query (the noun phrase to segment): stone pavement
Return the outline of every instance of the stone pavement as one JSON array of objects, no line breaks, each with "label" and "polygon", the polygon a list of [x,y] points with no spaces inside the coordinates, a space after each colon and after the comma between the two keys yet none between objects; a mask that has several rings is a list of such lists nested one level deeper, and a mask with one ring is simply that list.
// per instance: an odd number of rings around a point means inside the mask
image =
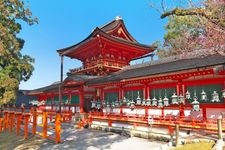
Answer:
[{"label": "stone pavement", "polygon": [[65,127],[61,136],[64,141],[64,142],[56,145],[54,142],[47,142],[43,144],[40,148],[40,150],[53,150],[51,149],[58,150],[64,149],[83,150],[129,150],[136,150],[141,148],[143,150],[159,150],[163,147],[165,148],[167,143],[160,142],[156,141],[148,141],[150,140],[134,137],[126,137],[115,133],[96,130],[90,129],[75,129],[72,127],[67,126],[66,130]]}]

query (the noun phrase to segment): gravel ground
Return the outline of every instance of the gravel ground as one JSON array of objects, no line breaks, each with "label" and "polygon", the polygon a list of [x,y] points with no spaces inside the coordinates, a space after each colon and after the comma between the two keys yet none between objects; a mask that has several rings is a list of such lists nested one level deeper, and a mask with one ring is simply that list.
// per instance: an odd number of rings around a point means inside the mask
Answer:
[{"label": "gravel ground", "polygon": [[160,147],[164,145],[167,144],[162,142],[150,141],[145,139],[134,137],[125,137],[118,134],[113,133],[109,132],[99,131],[88,129],[82,129],[78,130],[75,130],[71,131],[63,143],[56,145],[55,145],[51,143],[44,143],[40,148],[41,150],[62,149],[86,150],[125,150],[127,149],[132,150],[136,150],[140,149],[143,150],[147,150],[151,149],[152,150],[157,150],[162,148]]},{"label": "gravel ground", "polygon": [[29,135],[29,139],[23,139],[23,136],[16,136],[14,131],[12,134],[6,131],[0,133],[0,150],[53,150],[51,149],[58,150],[67,149],[67,150],[71,149],[76,150],[128,150],[147,150],[151,149],[152,150],[156,150],[161,149],[162,146],[166,147],[166,143],[154,141],[152,141],[145,139],[134,137],[126,137],[115,133],[96,130],[88,129],[75,129],[69,126],[64,126],[63,129],[62,138],[63,142],[59,144],[56,144],[52,141],[43,139],[39,136],[35,136]]}]

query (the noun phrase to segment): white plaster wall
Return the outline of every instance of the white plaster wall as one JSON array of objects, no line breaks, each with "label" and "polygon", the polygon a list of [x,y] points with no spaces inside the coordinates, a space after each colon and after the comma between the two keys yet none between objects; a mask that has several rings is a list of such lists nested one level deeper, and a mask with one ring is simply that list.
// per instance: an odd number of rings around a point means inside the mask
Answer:
[{"label": "white plaster wall", "polygon": [[139,115],[145,115],[145,109],[136,109],[136,113]]},{"label": "white plaster wall", "polygon": [[162,114],[162,110],[160,109],[148,109],[148,115],[150,115],[161,116]]},{"label": "white plaster wall", "polygon": [[164,116],[169,115],[175,116],[179,116],[179,110],[175,109],[164,109]]},{"label": "white plaster wall", "polygon": [[115,114],[120,114],[120,108],[113,108],[112,112]]}]

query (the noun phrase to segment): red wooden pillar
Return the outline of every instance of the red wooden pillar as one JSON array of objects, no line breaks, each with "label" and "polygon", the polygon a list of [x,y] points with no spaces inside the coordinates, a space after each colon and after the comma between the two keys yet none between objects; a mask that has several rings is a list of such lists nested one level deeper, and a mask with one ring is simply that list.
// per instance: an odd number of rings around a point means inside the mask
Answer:
[{"label": "red wooden pillar", "polygon": [[103,88],[100,88],[99,91],[99,97],[101,101],[104,99]]},{"label": "red wooden pillar", "polygon": [[79,102],[80,112],[83,113],[84,111],[84,93],[83,86],[81,86],[79,90]]},{"label": "red wooden pillar", "polygon": [[119,101],[122,100],[122,87],[120,85],[119,88],[118,99]]},{"label": "red wooden pillar", "polygon": [[207,120],[207,114],[205,106],[203,109],[202,107],[203,118],[203,122],[206,122]]},{"label": "red wooden pillar", "polygon": [[42,117],[43,127],[42,134],[43,138],[47,138],[47,112],[43,112]]},{"label": "red wooden pillar", "polygon": [[17,118],[17,122],[16,131],[16,135],[19,135],[20,131],[21,122],[22,118],[22,114],[23,113],[19,112],[16,114]]},{"label": "red wooden pillar", "polygon": [[149,95],[149,88],[147,83],[144,84],[143,93],[143,99],[147,99]]},{"label": "red wooden pillar", "polygon": [[61,141],[61,124],[60,119],[61,121],[61,117],[60,113],[58,113],[56,114],[55,127],[55,139],[56,143],[60,143]]},{"label": "red wooden pillar", "polygon": [[3,125],[3,118],[0,118],[0,133],[2,131]]},{"label": "red wooden pillar", "polygon": [[[176,91],[178,98],[180,95],[185,96],[184,94],[185,92],[184,93],[185,88],[182,82],[182,80],[179,80],[176,87]],[[180,114],[180,118],[183,119],[184,115],[184,105],[182,104],[180,104],[179,109]]]},{"label": "red wooden pillar", "polygon": [[8,127],[8,112],[6,110],[4,113],[4,129],[5,131]]},{"label": "red wooden pillar", "polygon": [[37,112],[35,107],[33,110],[33,120],[32,133],[34,136],[36,134],[37,120]]},{"label": "red wooden pillar", "polygon": [[11,133],[13,128],[14,123],[14,119],[13,115],[14,117],[14,112],[9,112],[9,129]]},{"label": "red wooden pillar", "polygon": [[29,117],[30,115],[26,113],[24,115],[24,138],[27,139],[28,135],[28,123]]}]

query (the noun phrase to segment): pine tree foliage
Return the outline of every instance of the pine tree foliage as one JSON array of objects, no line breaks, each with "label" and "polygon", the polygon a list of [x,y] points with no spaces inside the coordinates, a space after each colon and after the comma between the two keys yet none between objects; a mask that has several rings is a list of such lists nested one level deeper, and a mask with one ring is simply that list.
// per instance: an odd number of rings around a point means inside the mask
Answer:
[{"label": "pine tree foliage", "polygon": [[17,36],[22,29],[21,22],[25,22],[30,25],[37,23],[37,18],[33,18],[30,10],[26,7],[24,2],[20,0],[0,0],[0,105],[15,100],[20,81],[27,81],[31,76],[34,69],[33,67],[34,59],[27,55],[23,55],[21,52],[25,41]]}]

